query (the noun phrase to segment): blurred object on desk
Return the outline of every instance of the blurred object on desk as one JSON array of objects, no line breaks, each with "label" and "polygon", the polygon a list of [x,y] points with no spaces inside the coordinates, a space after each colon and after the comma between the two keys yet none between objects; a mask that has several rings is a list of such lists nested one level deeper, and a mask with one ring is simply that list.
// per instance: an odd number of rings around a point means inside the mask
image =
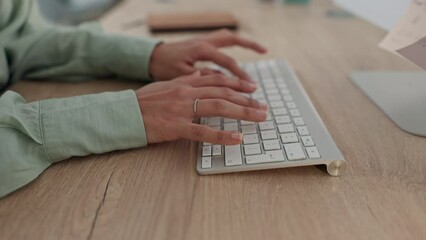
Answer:
[{"label": "blurred object on desk", "polygon": [[121,0],[38,0],[42,14],[48,19],[53,22],[66,25],[76,25],[81,23],[85,21],[96,20],[104,13],[110,9],[117,4]]},{"label": "blurred object on desk", "polygon": [[207,11],[197,12],[185,12],[175,13],[177,12],[169,13],[154,13],[149,15],[147,21],[151,32],[171,32],[194,31],[199,31],[212,30],[224,28],[234,30],[238,28],[238,22],[236,18],[231,13],[224,11]]},{"label": "blurred object on desk", "polygon": [[284,0],[282,1],[286,4],[308,4],[312,1],[310,0]]}]

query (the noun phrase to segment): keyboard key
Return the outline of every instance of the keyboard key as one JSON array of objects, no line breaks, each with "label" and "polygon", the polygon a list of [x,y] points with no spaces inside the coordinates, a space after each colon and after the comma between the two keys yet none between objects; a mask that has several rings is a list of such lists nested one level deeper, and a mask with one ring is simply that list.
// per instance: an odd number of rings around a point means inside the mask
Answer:
[{"label": "keyboard key", "polygon": [[202,151],[202,156],[211,156],[212,150],[212,146],[203,146]]},{"label": "keyboard key", "polygon": [[263,96],[266,96],[262,93],[264,93],[264,89],[260,86],[258,85],[256,89],[253,93],[254,95],[256,93],[263,94]]},{"label": "keyboard key", "polygon": [[279,90],[276,88],[272,89],[267,89],[266,92],[268,95],[272,95],[279,94]]},{"label": "keyboard key", "polygon": [[295,103],[296,102],[287,102],[286,104],[289,109],[293,109],[297,107]]},{"label": "keyboard key", "polygon": [[257,155],[247,156],[246,159],[246,163],[249,164],[255,164],[264,163],[277,162],[284,161],[284,156],[282,150],[275,150],[271,151],[267,151],[263,154]]},{"label": "keyboard key", "polygon": [[206,169],[206,168],[210,168],[212,167],[211,158],[212,157],[202,157],[201,162],[201,168]]},{"label": "keyboard key", "polygon": [[241,126],[242,133],[245,134],[250,134],[257,133],[257,130],[256,125],[249,125],[245,126]]},{"label": "keyboard key", "polygon": [[243,125],[252,125],[256,123],[251,121],[250,121],[240,120],[240,124]]},{"label": "keyboard key", "polygon": [[220,156],[222,153],[222,146],[220,145],[213,145],[212,151],[212,155],[215,156]]},{"label": "keyboard key", "polygon": [[293,101],[293,97],[290,95],[286,95],[283,97],[284,101],[289,102],[289,101]]},{"label": "keyboard key", "polygon": [[307,147],[306,150],[308,154],[308,157],[312,159],[321,158],[320,154],[319,153],[317,148],[315,147]]},{"label": "keyboard key", "polygon": [[238,123],[236,122],[234,123],[226,123],[222,126],[224,126],[224,130],[227,131],[238,131]]},{"label": "keyboard key", "polygon": [[252,155],[261,154],[260,144],[251,144],[249,145],[244,145],[244,151],[245,155]]},{"label": "keyboard key", "polygon": [[231,166],[242,165],[242,161],[241,146],[239,145],[235,145],[231,146],[225,146],[225,166]]},{"label": "keyboard key", "polygon": [[278,108],[272,109],[273,114],[274,116],[285,115],[288,113],[286,108],[282,107],[284,108]]},{"label": "keyboard key", "polygon": [[289,94],[289,92],[290,94],[289,89],[285,88],[280,88],[280,90],[281,94],[286,95],[284,94]]},{"label": "keyboard key", "polygon": [[281,146],[278,140],[265,140],[267,141],[263,141],[263,146],[265,151],[272,150],[276,150],[281,149]]},{"label": "keyboard key", "polygon": [[224,118],[224,123],[235,123],[238,121],[236,119]]},{"label": "keyboard key", "polygon": [[257,134],[247,134],[243,136],[243,142],[244,144],[248,144],[259,143],[259,139]]},{"label": "keyboard key", "polygon": [[315,144],[311,136],[302,136],[301,139],[303,143],[304,146],[306,147],[310,147],[315,145]]},{"label": "keyboard key", "polygon": [[258,61],[256,65],[259,70],[267,69],[268,67],[268,65],[267,60],[262,60]]},{"label": "keyboard key", "polygon": [[308,128],[305,126],[301,126],[303,127],[297,127],[297,132],[298,130],[299,135],[303,136],[310,135]]},{"label": "keyboard key", "polygon": [[284,106],[284,102],[282,101],[271,101],[270,103],[270,107],[273,108],[285,107]]},{"label": "keyboard key", "polygon": [[274,84],[273,80],[272,78],[270,82],[263,80],[261,81],[265,84],[263,85],[265,89],[276,89],[277,87],[275,83]]},{"label": "keyboard key", "polygon": [[301,117],[297,117],[293,119],[294,122],[296,126],[301,126],[305,125],[304,119]]},{"label": "keyboard key", "polygon": [[245,66],[246,71],[254,71],[252,70],[256,71],[256,68],[255,63],[246,63],[244,64]]},{"label": "keyboard key", "polygon": [[300,143],[293,143],[289,144],[284,144],[284,147],[288,160],[302,160],[306,158],[306,157]]},{"label": "keyboard key", "polygon": [[278,129],[279,133],[288,133],[293,132],[295,131],[293,125],[291,124],[280,124],[279,126],[278,124]]},{"label": "keyboard key", "polygon": [[260,91],[258,92],[256,92],[251,95],[252,98],[257,100],[261,99],[265,99],[266,97],[264,93]]},{"label": "keyboard key", "polygon": [[281,139],[284,144],[290,143],[294,143],[298,142],[298,138],[296,134],[297,133],[288,133],[284,134],[281,134]]},{"label": "keyboard key", "polygon": [[268,100],[271,101],[276,101],[281,100],[281,96],[279,95],[268,95]]},{"label": "keyboard key", "polygon": [[290,117],[288,116],[279,116],[275,117],[275,120],[277,124],[287,123],[291,123]]},{"label": "keyboard key", "polygon": [[287,84],[286,84],[284,79],[281,80],[283,81],[278,81],[277,79],[277,82],[279,82],[278,87],[281,89],[286,89],[287,88]]},{"label": "keyboard key", "polygon": [[277,135],[275,130],[265,130],[267,131],[262,131],[260,132],[261,134],[262,139],[264,140],[277,139]]},{"label": "keyboard key", "polygon": [[270,130],[275,128],[275,127],[272,121],[264,121],[266,122],[262,122],[258,123],[259,129],[259,130],[263,131],[261,130]]},{"label": "keyboard key", "polygon": [[221,122],[221,118],[219,117],[210,117],[212,118],[208,118],[207,123],[207,125],[212,126],[219,126]]},{"label": "keyboard key", "polygon": [[300,114],[299,110],[295,109],[291,109],[290,111],[290,115],[293,117],[299,117],[300,115]]}]

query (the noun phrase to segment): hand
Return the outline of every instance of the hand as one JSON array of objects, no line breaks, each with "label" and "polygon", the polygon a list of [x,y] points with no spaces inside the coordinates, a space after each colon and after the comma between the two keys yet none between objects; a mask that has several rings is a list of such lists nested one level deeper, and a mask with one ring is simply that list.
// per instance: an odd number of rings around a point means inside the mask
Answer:
[{"label": "hand", "polygon": [[[238,65],[235,60],[219,51],[218,48],[232,46],[236,45],[245,48],[253,50],[259,53],[265,53],[267,49],[254,42],[241,37],[234,33],[228,30],[219,30],[199,38],[175,43],[171,43],[161,44],[156,47],[152,55],[150,66],[150,74],[157,80],[169,80],[184,75],[188,75],[198,71],[193,65],[198,61],[211,61],[227,69],[236,76],[245,80],[250,80],[250,78]],[[206,69],[202,69],[201,72],[202,75],[215,73],[214,71]]]},{"label": "hand", "polygon": [[[138,101],[143,118],[147,135],[148,143],[155,143],[174,140],[182,138],[216,144],[229,145],[233,145],[241,143],[242,139],[242,134],[238,132],[224,131],[218,131],[206,126],[193,123],[193,120],[199,117],[208,117],[219,116],[236,119],[240,119],[257,122],[266,120],[267,114],[267,106],[243,95],[239,92],[249,93],[254,91],[257,87],[252,83],[245,81],[227,78],[221,74],[201,76],[199,71],[191,75],[182,77],[166,82],[158,82],[150,84],[136,91]],[[198,103],[197,114],[193,110],[193,104],[196,99],[200,99]]]}]

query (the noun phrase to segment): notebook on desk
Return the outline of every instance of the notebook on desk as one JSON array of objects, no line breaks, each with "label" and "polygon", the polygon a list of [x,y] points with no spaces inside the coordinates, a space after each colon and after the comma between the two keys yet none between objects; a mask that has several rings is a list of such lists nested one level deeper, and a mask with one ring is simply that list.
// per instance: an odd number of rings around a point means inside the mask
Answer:
[{"label": "notebook on desk", "polygon": [[238,28],[238,22],[236,18],[230,13],[225,11],[206,11],[204,12],[193,12],[171,13],[160,13],[150,14],[148,17],[148,25],[151,32],[170,32],[193,31],[213,30],[225,28],[229,29],[234,30]]}]

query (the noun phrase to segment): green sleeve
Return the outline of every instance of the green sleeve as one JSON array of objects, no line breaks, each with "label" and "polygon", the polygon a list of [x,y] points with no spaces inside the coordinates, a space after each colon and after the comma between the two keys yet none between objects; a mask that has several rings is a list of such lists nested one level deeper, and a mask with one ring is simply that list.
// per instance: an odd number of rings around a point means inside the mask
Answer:
[{"label": "green sleeve", "polygon": [[35,0],[0,0],[0,88],[8,83],[23,79],[52,79],[69,80],[105,77],[118,77],[127,79],[144,80],[149,80],[149,62],[153,50],[160,41],[143,38],[123,36],[103,33],[89,28],[56,26],[46,23],[39,14]]},{"label": "green sleeve", "polygon": [[53,99],[27,103],[21,96],[14,92],[8,91],[0,97],[0,198],[10,193],[32,181],[53,163],[75,156],[82,156],[94,153],[102,153],[110,151],[140,147],[148,145],[143,121],[134,90],[119,92],[112,92],[60,99]]}]

